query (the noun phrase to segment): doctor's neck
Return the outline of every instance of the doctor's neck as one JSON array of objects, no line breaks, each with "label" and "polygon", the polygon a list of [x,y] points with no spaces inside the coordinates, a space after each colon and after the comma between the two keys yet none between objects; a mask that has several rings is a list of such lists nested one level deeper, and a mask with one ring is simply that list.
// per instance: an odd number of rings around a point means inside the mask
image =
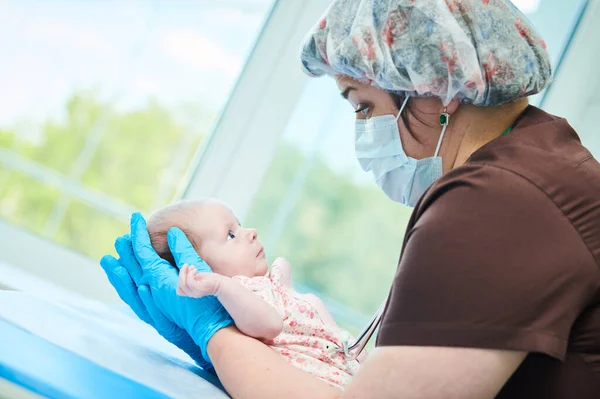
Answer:
[{"label": "doctor's neck", "polygon": [[473,153],[486,144],[499,137],[514,125],[516,121],[529,105],[528,98],[522,98],[499,106],[485,107],[463,104],[457,107],[451,117],[447,135],[447,145],[442,158],[446,155],[447,160],[444,164],[444,171],[454,169],[464,164]]}]

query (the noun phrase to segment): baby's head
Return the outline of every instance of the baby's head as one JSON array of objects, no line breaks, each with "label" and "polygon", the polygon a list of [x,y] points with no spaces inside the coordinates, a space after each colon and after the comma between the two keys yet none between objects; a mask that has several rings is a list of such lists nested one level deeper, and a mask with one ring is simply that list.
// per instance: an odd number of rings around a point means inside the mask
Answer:
[{"label": "baby's head", "polygon": [[262,243],[257,239],[256,230],[252,229],[242,228],[232,210],[222,202],[214,199],[180,201],[157,210],[148,220],[147,227],[153,247],[160,256],[175,265],[175,263],[167,242],[167,233],[171,227],[177,227],[184,232],[199,255],[212,269],[216,273],[230,277],[240,275],[251,277],[264,275],[268,268]]}]

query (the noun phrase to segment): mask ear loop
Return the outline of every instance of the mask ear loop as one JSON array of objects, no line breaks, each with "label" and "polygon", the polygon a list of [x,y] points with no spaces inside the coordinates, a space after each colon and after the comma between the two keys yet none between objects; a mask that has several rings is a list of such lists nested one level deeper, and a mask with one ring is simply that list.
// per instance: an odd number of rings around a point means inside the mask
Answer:
[{"label": "mask ear loop", "polygon": [[435,151],[434,157],[438,156],[442,141],[446,131],[448,124],[449,124],[450,116],[447,112],[447,108],[444,108],[444,110],[440,115],[440,122],[441,126],[443,126],[441,134]]},{"label": "mask ear loop", "polygon": [[396,117],[396,121],[397,123],[405,107],[406,106],[410,96],[407,93],[404,100],[404,101]]}]

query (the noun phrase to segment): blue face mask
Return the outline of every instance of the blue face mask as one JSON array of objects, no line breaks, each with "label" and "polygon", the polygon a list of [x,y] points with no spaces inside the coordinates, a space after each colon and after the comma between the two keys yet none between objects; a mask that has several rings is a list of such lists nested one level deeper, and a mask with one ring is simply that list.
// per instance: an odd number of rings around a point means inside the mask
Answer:
[{"label": "blue face mask", "polygon": [[357,120],[355,128],[355,149],[357,158],[363,170],[367,172],[371,171],[377,184],[390,199],[408,206],[414,207],[419,199],[430,186],[443,174],[442,161],[438,154],[447,125],[447,114],[434,156],[418,160],[407,156],[402,147],[398,126],[398,120],[408,101],[407,96],[397,116],[389,115],[379,116],[364,120]]}]

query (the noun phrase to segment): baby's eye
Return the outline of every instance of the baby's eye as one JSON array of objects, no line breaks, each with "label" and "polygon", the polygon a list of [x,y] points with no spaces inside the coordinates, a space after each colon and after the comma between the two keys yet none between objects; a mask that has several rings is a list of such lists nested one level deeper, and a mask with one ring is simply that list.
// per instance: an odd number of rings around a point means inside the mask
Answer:
[{"label": "baby's eye", "polygon": [[229,232],[227,236],[227,240],[230,240],[235,238],[235,235],[231,232]]}]

